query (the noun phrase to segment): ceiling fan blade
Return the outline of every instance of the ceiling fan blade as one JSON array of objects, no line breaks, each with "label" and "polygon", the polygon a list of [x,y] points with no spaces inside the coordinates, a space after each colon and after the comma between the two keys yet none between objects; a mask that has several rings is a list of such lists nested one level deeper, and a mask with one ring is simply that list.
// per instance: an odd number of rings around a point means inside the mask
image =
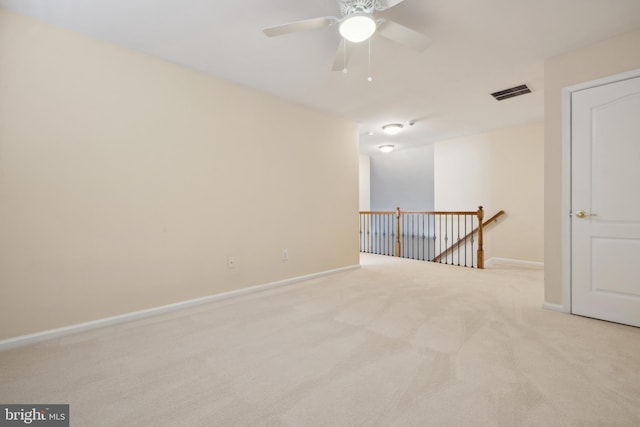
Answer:
[{"label": "ceiling fan blade", "polygon": [[333,62],[332,71],[343,71],[346,67],[350,58],[351,50],[347,48],[346,42],[344,38],[342,38],[340,43]]},{"label": "ceiling fan blade", "polygon": [[383,0],[380,2],[384,5],[385,9],[388,9],[397,5],[403,2],[405,0]]},{"label": "ceiling fan blade", "polygon": [[429,43],[429,38],[422,34],[402,25],[390,20],[386,20],[378,25],[376,33],[386,38],[418,51],[422,51],[426,49]]},{"label": "ceiling fan blade", "polygon": [[334,17],[322,17],[318,18],[315,18],[299,21],[289,23],[263,29],[263,31],[267,36],[272,37],[290,33],[324,28],[332,25],[338,22],[338,19]]}]

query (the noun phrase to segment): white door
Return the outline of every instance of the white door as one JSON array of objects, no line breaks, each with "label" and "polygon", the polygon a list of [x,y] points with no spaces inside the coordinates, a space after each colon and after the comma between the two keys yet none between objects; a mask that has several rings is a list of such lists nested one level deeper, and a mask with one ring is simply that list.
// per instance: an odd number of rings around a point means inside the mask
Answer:
[{"label": "white door", "polygon": [[572,313],[636,326],[640,326],[640,76],[575,92],[571,96],[571,209],[572,213],[571,226],[571,303]]}]

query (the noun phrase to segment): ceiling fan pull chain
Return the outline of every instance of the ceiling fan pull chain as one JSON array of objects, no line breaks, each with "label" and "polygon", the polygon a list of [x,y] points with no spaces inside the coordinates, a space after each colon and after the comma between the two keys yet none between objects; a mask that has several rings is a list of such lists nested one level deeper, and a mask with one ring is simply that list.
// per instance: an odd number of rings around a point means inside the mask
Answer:
[{"label": "ceiling fan pull chain", "polygon": [[371,38],[369,38],[368,41],[368,76],[367,80],[370,82],[374,81],[373,80],[371,70]]},{"label": "ceiling fan pull chain", "polygon": [[346,47],[347,43],[346,39],[343,39],[343,44],[342,42],[343,48],[343,65],[344,63],[343,73],[345,73],[345,74],[349,71],[347,70],[346,51]]}]

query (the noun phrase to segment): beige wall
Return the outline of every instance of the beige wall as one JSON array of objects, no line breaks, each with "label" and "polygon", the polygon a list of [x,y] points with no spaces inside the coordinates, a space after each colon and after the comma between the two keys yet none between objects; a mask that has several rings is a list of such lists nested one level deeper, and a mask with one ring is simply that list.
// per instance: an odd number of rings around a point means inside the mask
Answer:
[{"label": "beige wall", "polygon": [[482,204],[487,218],[503,209],[507,213],[500,222],[488,230],[485,239],[485,259],[495,257],[537,262],[543,262],[543,172],[543,141],[544,125],[539,122],[441,142],[435,144],[435,210],[474,210]]},{"label": "beige wall", "polygon": [[562,237],[563,233],[562,222],[562,182],[563,178],[562,157],[562,88],[615,74],[640,68],[640,29],[621,36],[547,60],[545,64],[545,270],[545,299],[547,303],[563,305],[562,294]]},{"label": "beige wall", "polygon": [[359,207],[360,211],[369,211],[371,203],[370,202],[370,156],[362,154],[360,154],[359,159]]},{"label": "beige wall", "polygon": [[[357,126],[350,122],[296,106],[263,94],[133,52],[127,51],[0,10],[0,339],[78,323],[292,277],[358,264],[358,175]],[[237,257],[237,269],[229,270],[226,266],[227,256]],[[289,262],[281,261],[281,249],[289,249]]]}]

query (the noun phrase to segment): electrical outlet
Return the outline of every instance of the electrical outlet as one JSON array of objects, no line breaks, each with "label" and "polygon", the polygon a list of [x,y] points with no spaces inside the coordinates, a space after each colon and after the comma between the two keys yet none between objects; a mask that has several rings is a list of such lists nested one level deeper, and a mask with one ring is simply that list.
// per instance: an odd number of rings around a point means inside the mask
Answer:
[{"label": "electrical outlet", "polygon": [[236,266],[237,262],[235,257],[228,257],[227,260],[227,266],[229,269],[233,269],[237,267]]},{"label": "electrical outlet", "polygon": [[283,249],[281,253],[281,258],[283,261],[287,261],[289,258],[288,254],[288,250],[287,249]]}]

